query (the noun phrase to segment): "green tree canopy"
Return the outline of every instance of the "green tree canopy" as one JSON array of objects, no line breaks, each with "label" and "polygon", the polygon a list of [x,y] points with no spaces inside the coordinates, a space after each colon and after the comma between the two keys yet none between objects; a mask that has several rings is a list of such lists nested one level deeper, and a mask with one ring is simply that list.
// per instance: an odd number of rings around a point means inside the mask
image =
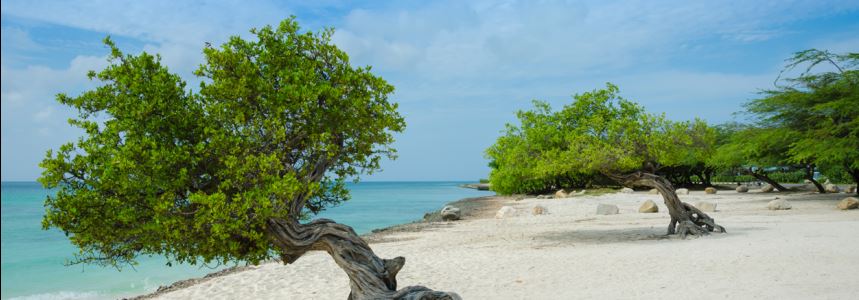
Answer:
[{"label": "green tree canopy", "polygon": [[[798,76],[782,80],[778,78],[776,88],[764,92],[763,97],[749,102],[745,107],[763,129],[772,130],[772,139],[784,141],[789,162],[810,166],[840,166],[853,176],[854,180],[859,183],[859,111],[859,53],[835,54],[825,51],[811,49],[799,52],[789,59],[784,72],[790,72],[798,67],[805,66],[804,70]],[[829,68],[819,72],[814,72],[825,67]]]},{"label": "green tree canopy", "polygon": [[80,250],[79,261],[112,264],[131,262],[139,254],[160,254],[178,262],[241,261],[257,262],[275,255],[280,250],[267,234],[267,219],[297,219],[349,198],[343,181],[378,169],[380,158],[394,155],[392,132],[402,131],[405,123],[388,97],[394,88],[367,68],[350,66],[347,55],[330,43],[331,30],[301,33],[297,23],[290,18],[275,28],[268,26],[252,31],[256,39],[250,40],[234,37],[220,47],[204,49],[205,61],[195,73],[203,78],[199,93],[188,90],[184,81],[161,64],[159,55],[124,55],[109,38],[104,41],[111,49],[108,68],[88,75],[103,85],[77,96],[58,95],[58,101],[77,109],[80,115],[70,123],[85,130],[85,136],[48,153],[41,165],[45,170],[40,180],[47,188],[58,188],[57,194],[46,199],[43,226],[60,228]]}]

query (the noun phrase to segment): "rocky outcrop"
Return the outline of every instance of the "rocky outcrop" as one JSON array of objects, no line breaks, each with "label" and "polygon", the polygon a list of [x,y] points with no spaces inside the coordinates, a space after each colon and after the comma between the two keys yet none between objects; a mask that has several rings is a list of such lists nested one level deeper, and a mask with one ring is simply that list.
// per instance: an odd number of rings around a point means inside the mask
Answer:
[{"label": "rocky outcrop", "polygon": [[532,210],[532,214],[536,216],[537,215],[541,215],[548,214],[548,209],[545,207],[541,205],[535,205]]},{"label": "rocky outcrop", "polygon": [[838,208],[842,210],[847,210],[859,208],[859,199],[858,199],[854,197],[849,197],[840,201],[837,205]]},{"label": "rocky outcrop", "polygon": [[596,215],[612,215],[617,214],[619,213],[619,209],[616,205],[606,204],[599,204],[597,207]]},{"label": "rocky outcrop", "polygon": [[510,206],[502,206],[497,212],[495,216],[495,218],[499,218],[500,219],[512,217],[516,215],[516,209]]},{"label": "rocky outcrop", "polygon": [[767,204],[767,208],[770,210],[787,210],[792,208],[791,204],[786,200],[784,199],[776,199],[771,201]]},{"label": "rocky outcrop", "polygon": [[641,213],[657,213],[658,211],[658,207],[656,203],[651,200],[647,200],[640,206],[639,211]]},{"label": "rocky outcrop", "polygon": [[440,213],[441,215],[442,220],[449,221],[461,220],[461,211],[460,209],[453,206],[448,205],[443,208]]}]

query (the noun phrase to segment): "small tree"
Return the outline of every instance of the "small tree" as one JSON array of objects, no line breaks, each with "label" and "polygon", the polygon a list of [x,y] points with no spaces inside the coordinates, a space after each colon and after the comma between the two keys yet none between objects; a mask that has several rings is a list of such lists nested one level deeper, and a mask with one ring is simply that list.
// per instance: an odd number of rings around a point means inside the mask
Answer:
[{"label": "small tree", "polygon": [[[668,121],[662,116],[647,114],[641,106],[618,96],[618,87],[608,83],[607,88],[573,96],[575,101],[553,114],[547,104],[538,104],[538,110],[548,117],[536,119],[532,125],[532,120],[522,118],[528,114],[519,114],[524,127],[538,127],[545,131],[553,131],[546,136],[557,136],[562,147],[541,150],[563,162],[554,164],[576,172],[598,174],[629,186],[636,185],[654,187],[660,191],[671,217],[668,234],[677,233],[684,237],[688,234],[704,235],[715,230],[725,232],[724,228],[716,224],[712,218],[694,207],[680,201],[671,182],[660,176],[653,174],[660,168],[682,162],[695,155],[683,150],[696,143],[689,134],[690,123],[677,123]],[[507,132],[489,151],[504,151],[507,140],[514,139],[521,132],[518,126],[509,125]],[[506,172],[507,164],[499,164],[493,172]],[[524,139],[515,145],[527,144],[530,140]],[[531,157],[539,157],[538,153]]]},{"label": "small tree", "polygon": [[[776,79],[776,88],[764,92],[764,97],[749,102],[745,106],[751,114],[757,118],[761,126],[776,129],[774,134],[778,134],[789,148],[787,153],[791,162],[802,165],[806,171],[806,179],[811,180],[822,193],[824,188],[812,177],[816,166],[842,166],[851,176],[855,182],[859,184],[859,112],[859,57],[859,53],[835,54],[825,51],[811,49],[799,52],[789,59],[783,73],[805,65],[805,70],[796,78]],[[815,73],[811,72],[821,66],[827,66],[832,70]]]},{"label": "small tree", "polygon": [[76,262],[116,265],[130,263],[140,254],[162,254],[172,261],[192,263],[242,261],[254,263],[277,256],[288,265],[310,250],[325,250],[350,277],[350,299],[451,299],[459,296],[415,286],[397,290],[396,276],[405,258],[380,259],[350,227],[323,218],[304,223],[299,221],[348,198],[345,179],[378,170],[380,158],[394,156],[392,132],[402,131],[405,123],[388,97],[394,88],[367,68],[352,68],[346,54],[330,43],[331,30],[301,33],[294,19],[286,19],[276,28],[268,27],[251,31],[257,38],[251,42],[235,36],[219,48],[205,48],[205,62],[196,73],[204,79],[199,94],[187,91],[183,81],[160,64],[160,58],[144,53],[137,56],[125,55],[107,38],[111,65],[99,73],[89,72],[90,78],[102,81],[104,85],[73,98],[60,93],[58,101],[79,110],[79,118],[70,121],[87,132],[78,142],[65,144],[56,152],[50,151],[41,165],[45,170],[40,180],[47,188],[59,188],[56,196],[48,196],[43,226],[62,229],[80,250]]},{"label": "small tree", "polygon": [[786,188],[768,176],[767,167],[784,165],[788,163],[787,153],[789,144],[783,140],[782,134],[778,130],[759,128],[735,124],[726,124],[722,130],[725,137],[725,142],[719,146],[713,155],[707,159],[707,163],[716,168],[738,170],[759,180],[766,182],[781,191],[786,191]]}]

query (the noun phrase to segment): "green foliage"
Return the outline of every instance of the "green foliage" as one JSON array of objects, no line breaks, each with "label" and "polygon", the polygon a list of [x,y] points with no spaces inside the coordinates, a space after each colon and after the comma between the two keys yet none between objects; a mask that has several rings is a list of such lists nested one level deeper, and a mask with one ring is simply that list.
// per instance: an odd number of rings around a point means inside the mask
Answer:
[{"label": "green foliage", "polygon": [[402,131],[405,123],[388,97],[394,88],[367,68],[351,67],[347,55],[330,43],[331,30],[302,33],[292,17],[275,28],[269,26],[253,31],[254,41],[234,37],[218,48],[204,48],[205,62],[196,73],[205,80],[197,94],[186,89],[184,81],[160,64],[160,57],[143,53],[136,56],[122,54],[110,39],[104,40],[111,50],[108,67],[100,72],[90,72],[89,77],[103,84],[74,98],[60,93],[57,100],[78,110],[79,116],[69,122],[87,131],[83,138],[48,153],[41,166],[45,169],[40,180],[47,188],[58,188],[58,193],[45,201],[44,228],[56,227],[64,231],[80,250],[77,261],[114,265],[132,262],[139,254],[160,254],[180,263],[244,261],[257,262],[271,257],[276,250],[266,233],[266,221],[271,218],[302,218],[349,198],[343,181],[378,169],[381,157],[394,155],[392,132]]},{"label": "green foliage", "polygon": [[576,95],[572,104],[565,105],[560,111],[553,111],[546,102],[535,101],[533,110],[517,112],[520,125],[508,124],[504,133],[485,153],[491,161],[490,180],[495,191],[504,194],[541,192],[557,188],[580,185],[597,181],[605,181],[606,176],[638,170],[656,171],[664,167],[692,164],[710,155],[717,133],[702,121],[686,122],[673,122],[666,120],[664,116],[647,114],[641,106],[618,96],[618,87],[608,83],[606,88]]},{"label": "green foliage", "polygon": [[[805,70],[797,77],[783,80],[788,84],[778,86],[774,89],[764,92],[764,97],[752,101],[746,104],[748,111],[759,120],[760,126],[773,129],[781,140],[789,147],[786,152],[789,162],[804,164],[812,163],[822,166],[841,166],[845,168],[859,171],[859,104],[859,62],[859,52],[840,55],[818,50],[812,49],[796,53],[789,61],[785,71],[789,71],[806,64]],[[811,72],[822,63],[835,70],[815,73]]]}]

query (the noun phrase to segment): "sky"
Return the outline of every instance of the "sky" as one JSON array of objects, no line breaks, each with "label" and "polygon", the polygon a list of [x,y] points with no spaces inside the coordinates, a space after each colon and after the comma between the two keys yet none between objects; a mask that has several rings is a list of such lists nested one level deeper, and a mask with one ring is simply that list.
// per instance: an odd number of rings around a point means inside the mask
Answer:
[{"label": "sky", "polygon": [[250,38],[249,29],[278,23],[293,14],[306,31],[334,27],[333,43],[348,53],[354,66],[372,66],[372,70],[397,88],[392,97],[408,124],[405,132],[396,135],[399,159],[382,163],[383,170],[362,179],[384,181],[475,180],[489,176],[484,151],[500,134],[506,123],[515,122],[515,111],[529,108],[533,99],[545,100],[557,108],[571,102],[574,94],[604,87],[607,81],[619,85],[623,97],[642,104],[650,111],[677,120],[700,118],[714,124],[735,120],[742,104],[772,86],[787,57],[797,51],[815,47],[839,53],[859,51],[859,1],[357,1],[2,1],[2,172],[2,181],[33,181],[42,173],[38,165],[47,150],[80,137],[82,133],[66,123],[76,112],[55,102],[56,93],[75,95],[99,84],[86,79],[86,71],[104,68],[108,51],[100,41],[109,34],[126,53],[159,53],[170,70],[184,77],[194,90],[200,81],[191,74],[202,61],[202,49],[206,41],[216,45],[235,35]]}]

